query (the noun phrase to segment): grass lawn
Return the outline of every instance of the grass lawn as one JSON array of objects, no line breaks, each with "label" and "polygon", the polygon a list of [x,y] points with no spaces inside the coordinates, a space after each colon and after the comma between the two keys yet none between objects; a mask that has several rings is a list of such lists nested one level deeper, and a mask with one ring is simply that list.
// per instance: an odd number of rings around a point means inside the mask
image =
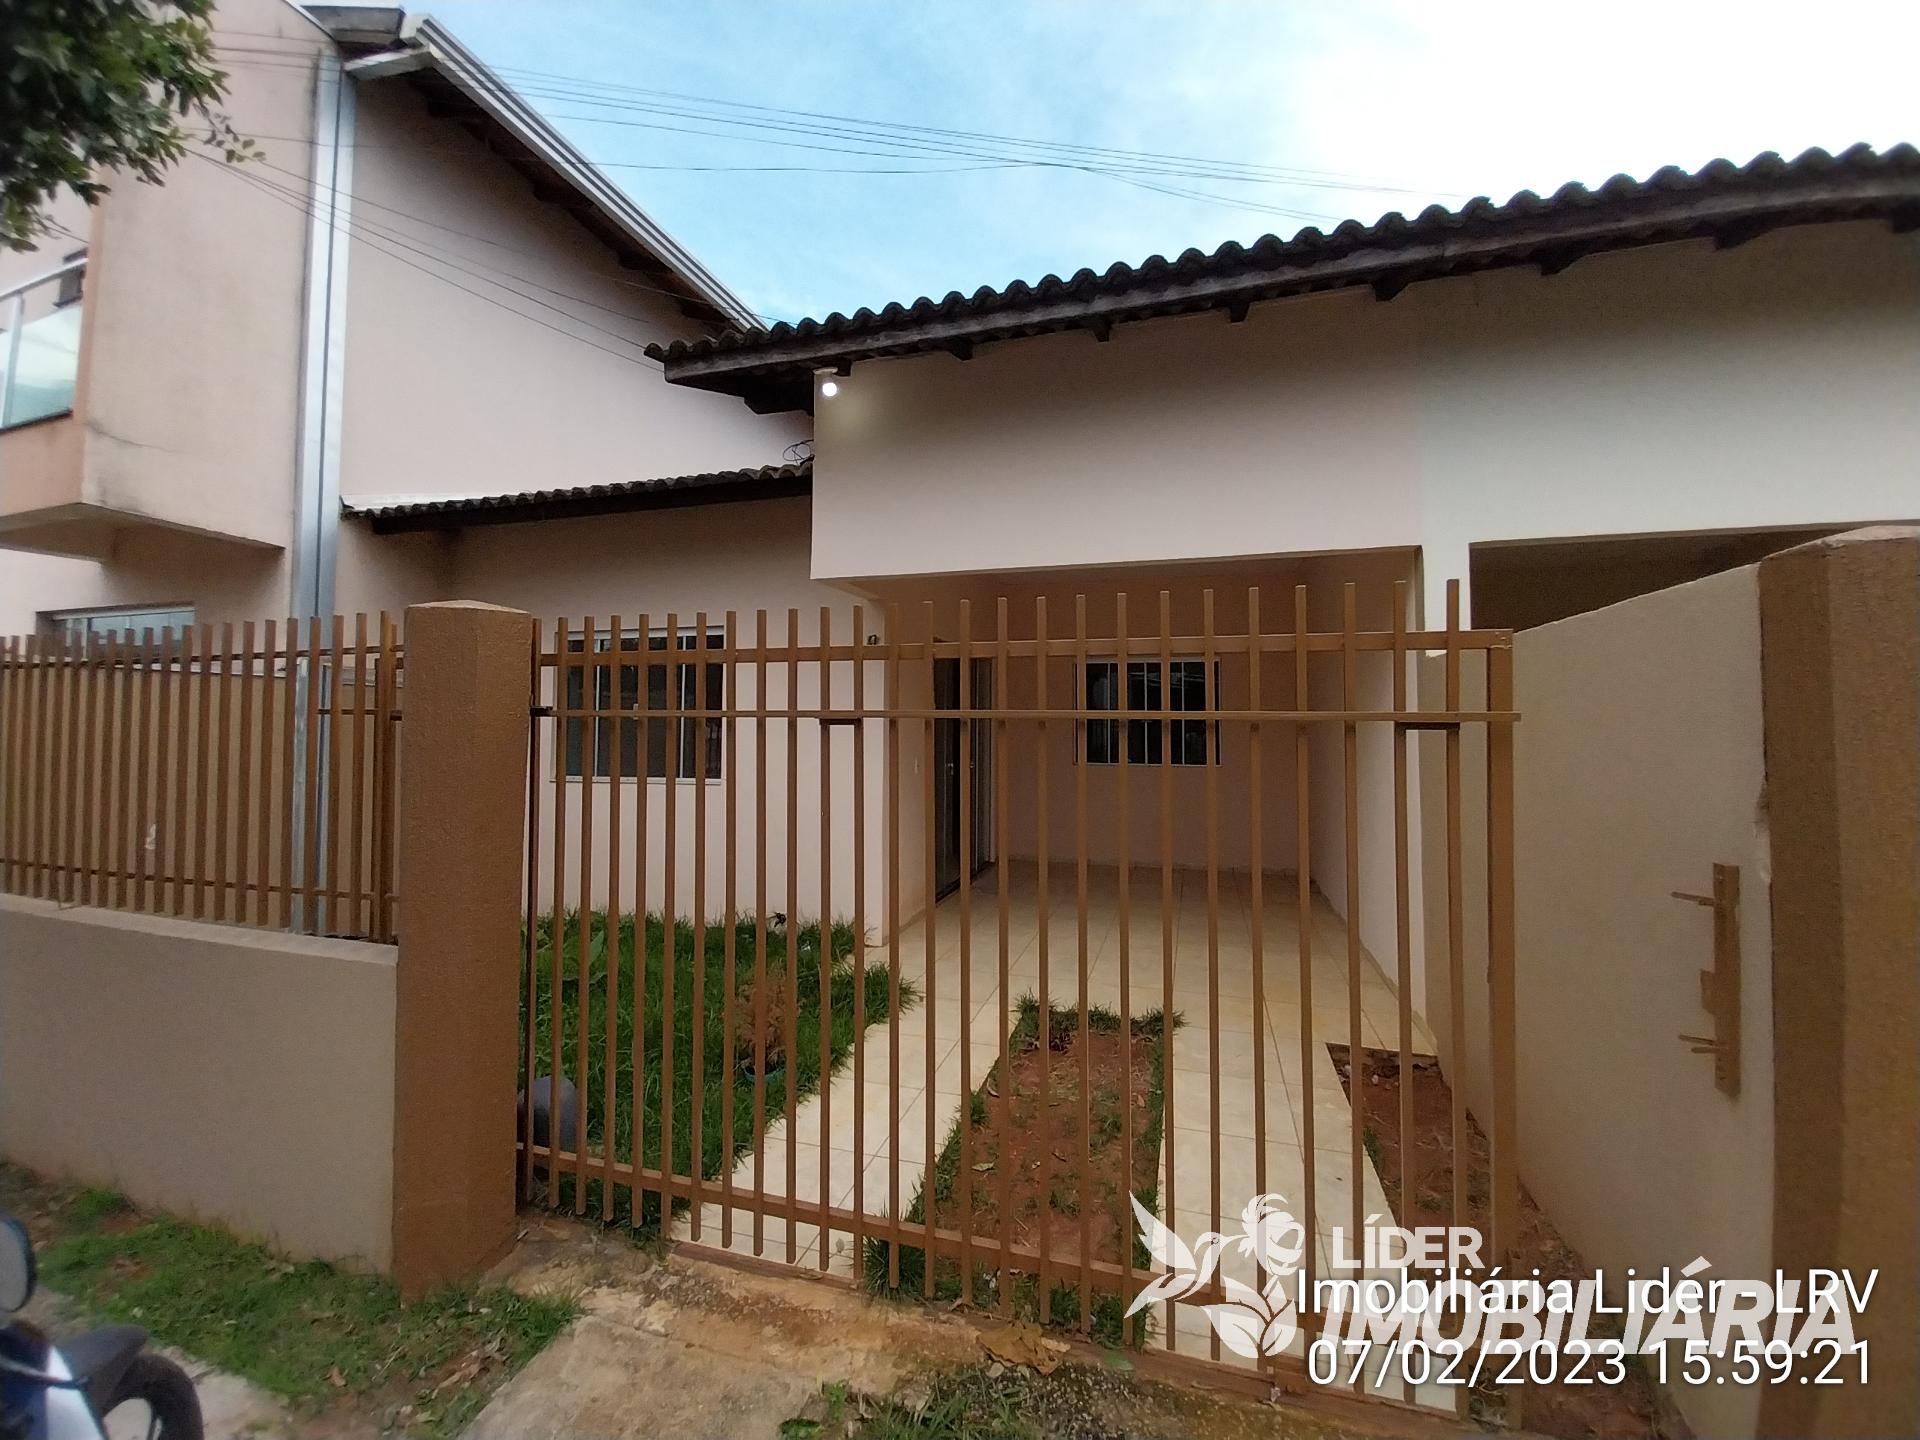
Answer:
[{"label": "grass lawn", "polygon": [[368,1434],[392,1423],[418,1436],[455,1435],[504,1381],[562,1331],[576,1312],[567,1299],[524,1297],[504,1288],[455,1287],[404,1305],[390,1281],[313,1262],[296,1263],[221,1231],[138,1211],[112,1191],[57,1185],[0,1163],[0,1205],[26,1222],[36,1244],[42,1285],[74,1302],[92,1321],[138,1324],[165,1344],[245,1378],[283,1399],[326,1434],[333,1423],[364,1422]]},{"label": "grass lawn", "polygon": [[[695,1067],[694,980],[700,974],[703,1004],[700,1025],[701,1176],[718,1180],[752,1144],[755,1088],[753,1021],[758,960],[754,921],[749,917],[735,926],[734,1027],[729,1036],[724,1004],[726,989],[725,926],[711,923],[697,958],[693,925],[678,922],[673,965],[673,1099],[672,1172],[690,1175]],[[588,911],[584,964],[587,1000],[585,1075],[582,1097],[589,1154],[599,1153],[610,1130],[616,1160],[633,1160],[634,1111],[631,1072],[638,1042],[644,1126],[643,1167],[658,1168],[661,1160],[662,1014],[668,971],[665,927],[657,914],[644,918],[643,1033],[636,1037],[636,927],[633,915],[621,916],[614,944],[605,911]],[[769,924],[764,959],[767,1062],[763,1093],[767,1124],[783,1114],[790,1084],[798,1102],[817,1091],[821,1080],[821,933],[818,924],[804,925],[792,937],[795,965],[788,970],[789,929]],[[829,1035],[827,1075],[847,1061],[855,1039],[854,931],[843,921],[830,927]],[[580,1084],[582,941],[580,913],[566,912],[560,927],[560,1074]],[[554,926],[550,917],[537,923],[533,1008],[535,1076],[544,1076],[551,1062],[554,1020]],[[890,980],[884,964],[865,969],[865,1018],[869,1026],[887,1019]],[[606,1103],[609,964],[614,965],[616,1088],[611,1116]],[[641,1230],[657,1229],[660,1219],[658,1194],[643,1200]],[[556,1204],[573,1203],[575,1178],[563,1172],[557,1183]],[[599,1181],[587,1182],[587,1212],[603,1213]],[[623,1192],[614,1197],[615,1219],[630,1216],[630,1200]],[[732,1134],[725,1133],[722,1096],[733,1095]],[[794,1054],[784,1055],[787,1015],[793,1016]],[[913,1002],[914,986],[900,983],[901,1008]],[[528,1083],[522,1055],[521,1085]]]},{"label": "grass lawn", "polygon": [[[1043,1060],[1038,1002],[1023,996],[1008,1045],[1011,1076],[1003,1075],[997,1060],[952,1127],[935,1161],[933,1209],[942,1228],[961,1229],[962,1123],[971,1124],[971,1208],[975,1234],[999,1236],[1002,1225],[1011,1227],[1013,1243],[1039,1249],[1076,1252],[1083,1205],[1095,1259],[1117,1263],[1129,1252],[1143,1270],[1151,1260],[1135,1233],[1131,1195],[1157,1215],[1157,1172],[1164,1112],[1162,1088],[1162,1015],[1157,1011],[1134,1018],[1126,1035],[1120,1017],[1103,1007],[1090,1007],[1086,1151],[1090,1162],[1083,1184],[1078,1010],[1053,1007]],[[1042,1317],[1036,1276],[1011,1277],[1013,1315],[1078,1329],[1081,1316],[1078,1284],[1054,1283]],[[898,1290],[890,1285],[890,1242],[874,1237],[867,1242],[865,1265],[868,1287],[873,1292],[923,1296],[925,1251],[901,1245]],[[1096,1291],[1091,1300],[1091,1335],[1103,1344],[1120,1345],[1127,1297]],[[933,1298],[948,1302],[962,1297],[960,1260],[943,1257],[934,1263]],[[973,1299],[982,1310],[998,1305],[997,1270],[975,1264]],[[1124,1172],[1123,1118],[1129,1103],[1133,1114],[1133,1173]],[[1143,1344],[1151,1332],[1152,1315],[1135,1316],[1130,1343]],[[1040,1191],[1038,1154],[1043,1147],[1052,1153],[1048,1189]],[[929,1204],[923,1184],[905,1218],[919,1223]],[[1132,1095],[1123,1094],[1121,1050],[1130,1050]],[[1007,1110],[1008,1153],[1000,1153],[1002,1106]],[[1008,1213],[1000,1214],[1002,1167],[1006,1170]],[[1045,1063],[1047,1104],[1040,1102],[1040,1069]]]}]

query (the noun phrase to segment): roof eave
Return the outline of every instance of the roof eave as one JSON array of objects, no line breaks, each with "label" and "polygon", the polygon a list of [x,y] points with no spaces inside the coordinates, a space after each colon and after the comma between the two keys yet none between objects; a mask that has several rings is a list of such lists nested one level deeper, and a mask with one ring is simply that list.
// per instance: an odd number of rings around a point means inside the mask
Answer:
[{"label": "roof eave", "polygon": [[359,57],[346,67],[362,80],[430,67],[489,117],[634,244],[657,258],[687,289],[689,296],[707,306],[727,324],[750,330],[759,326],[759,318],[668,232],[622,190],[607,180],[574,146],[430,14],[404,16],[395,35],[396,48]]},{"label": "roof eave", "polygon": [[1548,274],[1585,255],[1697,237],[1735,244],[1784,226],[1867,216],[1911,220],[1920,210],[1920,177],[1890,170],[1884,174],[1802,178],[1773,192],[1743,187],[1723,194],[1638,197],[1625,210],[1600,214],[1587,207],[1523,216],[1484,234],[1452,234],[1425,241],[1371,244],[1324,258],[1193,275],[1175,269],[1113,290],[1078,291],[1042,301],[1023,295],[1004,303],[917,319],[905,311],[894,321],[821,333],[745,338],[687,355],[681,346],[649,348],[669,381],[741,396],[783,396],[790,410],[811,402],[811,373],[867,360],[943,351],[966,356],[974,344],[1085,327],[1104,334],[1116,323],[1215,309],[1242,311],[1252,303],[1316,291],[1371,285],[1383,300],[1417,280],[1501,267],[1537,264]]}]

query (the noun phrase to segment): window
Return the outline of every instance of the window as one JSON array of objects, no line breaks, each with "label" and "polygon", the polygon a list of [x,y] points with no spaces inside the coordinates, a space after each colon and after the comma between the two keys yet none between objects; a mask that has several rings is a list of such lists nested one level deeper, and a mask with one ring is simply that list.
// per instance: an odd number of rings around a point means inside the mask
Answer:
[{"label": "window", "polygon": [[[645,722],[647,777],[695,779],[703,764],[706,779],[721,778],[722,719],[718,716]],[[566,707],[572,709],[588,708],[584,700],[586,675],[594,676],[595,696],[591,709],[638,711],[641,670],[646,672],[647,710],[668,710],[669,665],[661,661],[643,665],[622,663],[597,669],[573,668],[566,671]],[[612,774],[616,735],[619,743],[619,768],[622,778],[635,778],[639,772],[641,719],[575,717],[565,720],[563,756],[566,776],[578,777],[584,774],[583,744],[590,727],[594,738],[593,775],[603,777]],[[674,673],[678,694],[672,708],[720,710],[726,705],[725,666],[717,662],[681,664]],[[676,639],[679,649],[718,648],[724,641],[724,631],[709,630],[703,644],[696,631],[683,630]],[[619,636],[620,652],[639,652],[642,643],[636,631]],[[596,654],[614,649],[611,632],[596,632],[593,641]],[[666,651],[667,634],[658,631],[647,638],[648,651]],[[586,650],[585,636],[569,636],[568,649],[576,653]]]},{"label": "window", "polygon": [[[1208,764],[1209,730],[1212,738],[1212,764],[1220,764],[1219,730],[1217,721],[1130,719],[1126,722],[1127,763],[1157,765],[1166,757],[1173,765],[1194,766]],[[1205,661],[1179,658],[1166,667],[1172,711],[1203,711],[1209,707]],[[1129,660],[1126,665],[1127,707],[1134,713],[1161,710],[1162,663],[1157,660]],[[1114,660],[1088,661],[1085,680],[1087,710],[1119,710],[1120,663]],[[1120,760],[1120,721],[1089,720],[1086,724],[1086,757],[1089,764],[1117,764]],[[1216,660],[1213,678],[1214,709],[1218,707],[1220,668]],[[1164,732],[1171,728],[1170,746]]]},{"label": "window", "polygon": [[150,628],[156,640],[168,632],[179,636],[194,624],[194,609],[176,606],[100,611],[77,611],[51,612],[41,616],[43,632],[53,638],[65,637],[76,642],[118,636],[141,641]]}]

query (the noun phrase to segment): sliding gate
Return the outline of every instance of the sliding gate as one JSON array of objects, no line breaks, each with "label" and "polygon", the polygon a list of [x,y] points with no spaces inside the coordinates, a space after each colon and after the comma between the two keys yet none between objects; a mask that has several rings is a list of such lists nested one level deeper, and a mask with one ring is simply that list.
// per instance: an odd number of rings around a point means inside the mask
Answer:
[{"label": "sliding gate", "polygon": [[[1357,591],[1123,594],[774,614],[641,614],[543,623],[529,779],[520,1184],[526,1203],[651,1228],[706,1249],[1080,1329],[1109,1342],[1234,1362],[1200,1307],[1222,1296],[1220,1278],[1131,1314],[1127,1304],[1156,1269],[1135,1237],[1135,1199],[1187,1242],[1234,1227],[1254,1195],[1284,1197],[1308,1277],[1339,1267],[1336,1237],[1374,1223],[1475,1223],[1502,1256],[1515,1244],[1511,647],[1507,632],[1462,630],[1452,590],[1445,629],[1409,632],[1404,582],[1362,629]],[[1485,793],[1463,795],[1463,755],[1484,756]],[[1291,1351],[1258,1360],[1269,1373],[1300,1368]],[[1311,626],[1321,600],[1340,622]]]}]

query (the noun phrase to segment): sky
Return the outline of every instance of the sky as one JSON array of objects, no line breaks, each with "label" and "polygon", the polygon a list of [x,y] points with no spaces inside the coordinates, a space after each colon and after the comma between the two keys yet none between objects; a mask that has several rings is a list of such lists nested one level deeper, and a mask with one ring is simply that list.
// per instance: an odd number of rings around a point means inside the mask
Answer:
[{"label": "sky", "polygon": [[[1920,91],[1910,67],[1920,48],[1920,3],[1718,4],[1616,0],[1597,6],[1499,0],[1189,0],[1181,5],[1115,0],[727,0],[435,0],[424,6],[524,94],[757,313],[788,320],[1094,268],[1388,213],[1536,190],[1756,154],[1920,140]],[[889,129],[886,140],[840,121],[749,111],[740,105],[970,133],[971,139]]]}]

